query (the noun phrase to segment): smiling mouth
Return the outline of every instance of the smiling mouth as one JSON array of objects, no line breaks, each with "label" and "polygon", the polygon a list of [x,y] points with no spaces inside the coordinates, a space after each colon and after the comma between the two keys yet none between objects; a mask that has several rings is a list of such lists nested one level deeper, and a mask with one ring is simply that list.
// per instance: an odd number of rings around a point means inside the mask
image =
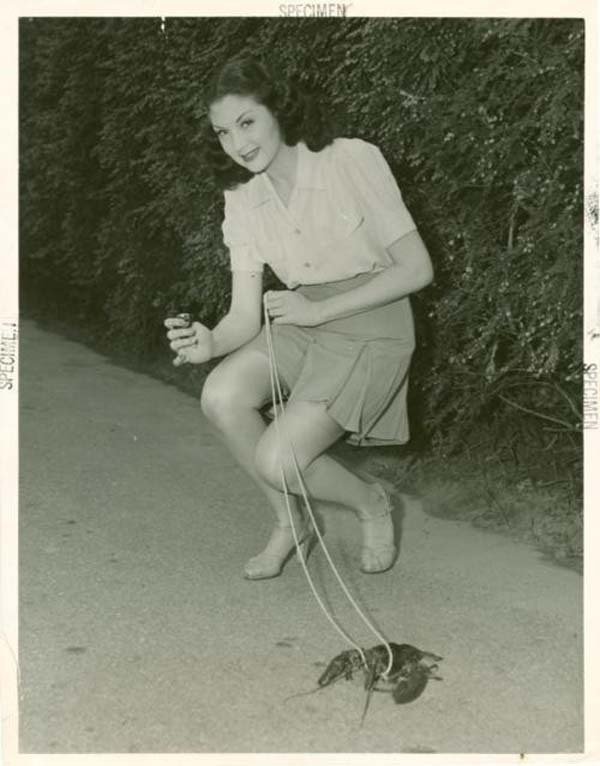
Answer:
[{"label": "smiling mouth", "polygon": [[258,148],[247,154],[241,156],[244,161],[248,162],[254,159],[258,153],[259,149]]}]

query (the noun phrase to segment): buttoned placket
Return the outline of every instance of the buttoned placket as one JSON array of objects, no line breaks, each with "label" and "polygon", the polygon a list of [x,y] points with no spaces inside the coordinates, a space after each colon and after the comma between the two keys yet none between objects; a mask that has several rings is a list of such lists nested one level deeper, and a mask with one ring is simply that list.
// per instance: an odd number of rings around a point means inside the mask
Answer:
[{"label": "buttoned placket", "polygon": [[[301,225],[293,213],[299,185],[304,179],[304,167],[302,162],[303,156],[301,147],[299,147],[299,153],[297,159],[298,163],[296,175],[296,182],[291,192],[287,208],[284,204],[269,176],[265,172],[262,176],[271,196],[293,233],[295,237],[301,237],[302,233]],[[302,266],[306,269],[312,268],[312,262],[307,260],[303,262]]]}]

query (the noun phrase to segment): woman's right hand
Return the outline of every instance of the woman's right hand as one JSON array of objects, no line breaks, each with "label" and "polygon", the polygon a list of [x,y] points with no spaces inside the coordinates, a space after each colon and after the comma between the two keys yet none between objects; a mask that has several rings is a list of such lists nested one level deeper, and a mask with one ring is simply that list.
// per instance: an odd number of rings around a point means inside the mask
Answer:
[{"label": "woman's right hand", "polygon": [[168,328],[167,337],[170,342],[170,347],[177,355],[173,362],[176,367],[184,363],[199,364],[207,361],[212,358],[214,349],[211,331],[199,322],[193,322],[189,327],[183,318],[173,317],[165,320],[164,324]]}]

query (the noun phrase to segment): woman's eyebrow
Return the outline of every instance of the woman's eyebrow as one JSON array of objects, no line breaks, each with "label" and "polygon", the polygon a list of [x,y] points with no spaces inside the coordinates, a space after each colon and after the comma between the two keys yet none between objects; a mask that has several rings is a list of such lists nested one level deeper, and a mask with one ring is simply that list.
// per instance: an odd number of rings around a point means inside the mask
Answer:
[{"label": "woman's eyebrow", "polygon": [[[252,111],[251,109],[247,110],[240,115],[238,117],[235,121],[235,123],[239,123],[242,118],[250,112]],[[222,126],[219,126],[213,123],[212,126],[215,129],[222,129]]]}]

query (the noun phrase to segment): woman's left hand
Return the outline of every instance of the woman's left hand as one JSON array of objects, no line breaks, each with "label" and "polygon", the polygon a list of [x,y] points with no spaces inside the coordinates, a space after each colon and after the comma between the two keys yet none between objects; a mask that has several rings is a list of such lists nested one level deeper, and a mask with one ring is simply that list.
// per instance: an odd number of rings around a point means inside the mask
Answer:
[{"label": "woman's left hand", "polygon": [[288,290],[282,291],[268,291],[264,296],[267,310],[273,324],[287,324],[303,326],[315,326],[324,322],[320,315],[318,302],[311,301],[300,293]]}]

